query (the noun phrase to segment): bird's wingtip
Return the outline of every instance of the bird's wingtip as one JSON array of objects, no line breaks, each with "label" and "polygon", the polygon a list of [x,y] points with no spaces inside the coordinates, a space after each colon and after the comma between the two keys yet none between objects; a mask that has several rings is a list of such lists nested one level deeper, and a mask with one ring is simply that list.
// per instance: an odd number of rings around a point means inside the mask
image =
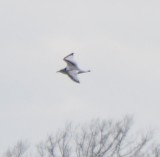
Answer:
[{"label": "bird's wingtip", "polygon": [[80,81],[78,80],[74,81],[79,84],[80,84]]},{"label": "bird's wingtip", "polygon": [[73,54],[75,53],[71,53],[65,57],[64,56],[64,61],[67,57],[71,56],[75,55]]}]

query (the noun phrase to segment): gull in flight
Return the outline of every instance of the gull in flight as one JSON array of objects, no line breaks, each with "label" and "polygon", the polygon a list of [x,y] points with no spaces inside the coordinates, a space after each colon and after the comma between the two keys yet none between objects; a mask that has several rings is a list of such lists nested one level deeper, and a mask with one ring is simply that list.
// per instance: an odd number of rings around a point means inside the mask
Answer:
[{"label": "gull in flight", "polygon": [[80,69],[77,64],[74,60],[73,55],[75,54],[73,53],[72,53],[68,55],[63,59],[67,64],[67,66],[65,68],[58,71],[56,72],[60,72],[67,75],[74,81],[77,83],[81,83],[80,82],[78,78],[77,75],[83,73],[90,72],[90,70],[85,71]]}]

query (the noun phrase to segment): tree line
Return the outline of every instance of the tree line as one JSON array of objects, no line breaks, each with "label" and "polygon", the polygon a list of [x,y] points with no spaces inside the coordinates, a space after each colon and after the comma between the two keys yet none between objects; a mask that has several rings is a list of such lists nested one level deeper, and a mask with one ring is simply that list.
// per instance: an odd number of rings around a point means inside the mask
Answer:
[{"label": "tree line", "polygon": [[109,120],[108,121],[104,120],[93,120],[88,124],[73,126],[71,123],[66,125],[64,129],[60,131],[58,131],[56,135],[49,135],[45,140],[34,147],[34,151],[31,153],[29,147],[26,142],[21,141],[11,148],[10,148],[4,153],[3,157],[160,157],[160,149],[159,144],[155,144],[153,138],[153,133],[150,132],[138,134],[133,132],[133,119],[130,117],[126,117],[119,121]]}]

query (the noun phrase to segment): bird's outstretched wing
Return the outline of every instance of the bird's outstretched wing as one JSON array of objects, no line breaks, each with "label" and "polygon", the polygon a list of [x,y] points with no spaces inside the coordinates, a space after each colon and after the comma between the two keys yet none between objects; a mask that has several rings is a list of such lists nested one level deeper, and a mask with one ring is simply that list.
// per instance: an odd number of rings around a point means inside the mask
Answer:
[{"label": "bird's outstretched wing", "polygon": [[80,83],[80,82],[77,76],[77,70],[70,70],[72,71],[68,71],[68,76],[74,81],[78,83]]},{"label": "bird's outstretched wing", "polygon": [[79,70],[78,66],[73,57],[74,53],[72,53],[68,55],[63,59],[67,64],[67,69],[70,70]]}]

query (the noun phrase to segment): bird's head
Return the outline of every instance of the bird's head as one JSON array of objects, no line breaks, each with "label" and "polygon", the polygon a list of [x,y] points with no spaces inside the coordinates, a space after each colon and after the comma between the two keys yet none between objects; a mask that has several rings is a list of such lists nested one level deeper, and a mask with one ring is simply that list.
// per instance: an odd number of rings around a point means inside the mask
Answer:
[{"label": "bird's head", "polygon": [[65,74],[66,74],[66,68],[62,69],[56,72],[59,72]]}]

